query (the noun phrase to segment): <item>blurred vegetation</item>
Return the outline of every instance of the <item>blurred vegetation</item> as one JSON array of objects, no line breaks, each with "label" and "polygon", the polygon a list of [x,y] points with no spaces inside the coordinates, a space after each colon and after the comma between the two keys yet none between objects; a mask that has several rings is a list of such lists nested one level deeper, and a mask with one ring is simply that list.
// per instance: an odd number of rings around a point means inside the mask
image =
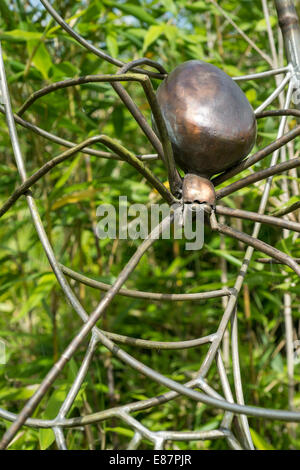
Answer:
[{"label": "blurred vegetation", "polygon": [[[0,391],[1,407],[13,412],[19,411],[81,326],[81,322],[65,299],[52,272],[33,226],[25,198],[21,198],[1,220],[0,231],[0,337],[6,342],[7,364],[0,366]],[[249,46],[209,1],[175,0],[118,0],[60,0],[52,3],[76,30],[92,43],[125,62],[144,56],[161,62],[168,71],[188,59],[201,59],[220,67],[231,76],[263,71],[269,68],[265,60]],[[119,240],[96,240],[93,231],[97,206],[105,202],[117,205],[119,196],[126,195],[129,202],[151,203],[159,198],[141,176],[127,163],[80,154],[59,165],[32,187],[41,218],[58,259],[67,266],[98,280],[112,283],[140,242]],[[294,334],[296,338],[300,330],[299,296],[300,288],[294,273],[277,265],[265,265],[252,261],[238,304],[241,366],[246,403],[271,408],[288,409],[288,396],[283,305],[283,293],[291,292]],[[117,68],[85,50],[55,24],[39,1],[0,0],[0,34],[13,108],[16,112],[31,93],[52,82],[89,74],[115,73]],[[24,115],[25,119],[61,137],[78,143],[92,135],[103,133],[115,138],[136,154],[153,153],[153,149],[110,85],[100,83],[60,90],[40,99]],[[160,240],[145,255],[126,284],[127,288],[161,292],[187,293],[222,288],[221,273],[225,261],[229,286],[233,286],[246,247],[226,237],[225,248],[220,249],[220,236],[206,229],[204,248],[198,252],[185,252],[184,241]],[[152,302],[118,296],[98,324],[101,328],[129,336],[162,341],[186,340],[214,333],[223,312],[222,299],[191,302]],[[68,416],[77,416],[164,393],[165,389],[132,370],[99,345],[81,391]],[[221,412],[183,397],[164,405],[137,413],[137,418],[152,430],[193,430],[215,429],[223,418]],[[124,346],[124,349],[155,369],[184,384],[197,370],[208,346],[184,351],[153,351]],[[88,449],[92,438],[94,448],[125,448],[133,431],[117,419],[90,426],[90,433],[74,429],[66,432],[69,449]],[[270,54],[266,25],[260,0],[223,0],[218,2],[265,53]],[[300,426],[249,418],[257,448],[300,449]],[[35,412],[34,417],[53,418],[72,383],[85,352],[86,340]],[[19,126],[18,132],[29,175],[45,162],[65,149]],[[0,120],[1,204],[5,201],[20,182],[15,163],[5,120],[2,114]],[[23,428],[10,449],[55,449],[52,432]],[[261,239],[295,257],[300,256],[300,243],[291,235],[283,239],[281,230],[263,225],[260,234]],[[243,189],[225,200],[229,206],[256,211],[262,193],[263,183]],[[257,81],[242,82],[241,86],[253,106],[258,106],[276,86],[273,78]],[[103,295],[100,291],[69,281],[88,313],[94,309]],[[260,120],[256,148],[261,148],[276,138],[278,118]],[[200,442],[176,442],[168,446],[175,449],[227,449],[225,440]],[[150,122],[150,109],[139,85],[127,83],[125,87]],[[274,178],[268,213],[284,202],[281,175]],[[147,163],[162,181],[166,181],[166,172],[160,160]],[[280,48],[276,16],[272,1],[268,2],[276,45]],[[300,407],[299,366],[296,362],[294,408]],[[208,375],[209,384],[222,394],[217,372],[214,365]],[[253,223],[228,219],[228,223],[251,234]],[[270,156],[255,167],[266,168],[270,161]],[[9,424],[2,420],[0,426],[1,434]],[[143,441],[142,448],[152,448],[148,441]],[[293,127],[296,121],[290,120],[288,126]],[[160,81],[152,80],[155,89]],[[294,153],[300,148],[296,140]],[[108,150],[98,144],[97,149]],[[255,252],[254,259],[262,254]]]}]

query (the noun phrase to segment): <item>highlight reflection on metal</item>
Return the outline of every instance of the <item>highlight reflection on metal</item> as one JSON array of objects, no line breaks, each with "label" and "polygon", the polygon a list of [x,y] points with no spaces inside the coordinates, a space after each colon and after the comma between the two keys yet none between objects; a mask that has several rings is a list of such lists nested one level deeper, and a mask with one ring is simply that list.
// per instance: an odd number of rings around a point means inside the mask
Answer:
[{"label": "highlight reflection on metal", "polygon": [[[272,182],[272,175],[299,165],[299,159],[277,165],[280,148],[300,134],[300,125],[284,135],[287,116],[299,116],[299,111],[289,109],[293,87],[291,78],[298,63],[299,45],[299,24],[296,20],[291,0],[275,0],[288,48],[289,67],[271,70],[248,78],[257,79],[287,72],[284,81],[288,86],[283,110],[257,112],[257,119],[270,115],[281,116],[277,140],[241,162],[237,154],[231,162],[238,162],[231,168],[227,169],[227,158],[222,163],[224,171],[212,180],[216,186],[273,153],[269,169],[259,171],[216,192],[217,199],[267,177],[258,213],[235,209],[222,205],[214,206],[213,186],[202,186],[202,180],[196,178],[196,186],[202,194],[206,191],[204,207],[209,216],[211,229],[225,235],[241,241],[248,246],[233,288],[225,287],[221,290],[191,294],[165,294],[140,292],[121,288],[143,255],[155,241],[155,237],[149,237],[143,242],[124,268],[112,286],[92,280],[60,264],[57,260],[38,213],[34,198],[28,189],[56,165],[80,151],[101,157],[124,160],[142,174],[169,204],[177,203],[173,212],[155,230],[156,235],[172,222],[177,210],[182,210],[182,201],[178,201],[141,161],[141,157],[134,155],[117,142],[104,135],[94,137],[78,144],[64,140],[32,124],[20,117],[35,100],[58,89],[90,81],[105,81],[110,82],[164,162],[170,178],[174,178],[175,189],[179,181],[174,164],[172,150],[149,77],[165,78],[164,71],[159,64],[151,63],[159,72],[144,71],[136,67],[148,63],[147,59],[129,64],[119,75],[81,77],[51,85],[30,96],[17,115],[12,113],[2,57],[0,53],[0,84],[2,103],[0,110],[6,117],[18,169],[22,183],[0,209],[1,218],[20,196],[25,195],[37,233],[62,290],[84,324],[19,414],[0,409],[0,416],[13,423],[3,436],[0,447],[6,448],[24,423],[32,428],[53,428],[58,448],[66,449],[65,429],[116,418],[128,424],[135,431],[127,449],[136,449],[144,438],[150,440],[156,449],[162,449],[167,441],[189,441],[224,438],[232,449],[254,449],[246,416],[253,416],[276,420],[300,422],[300,412],[255,407],[244,404],[238,349],[237,301],[254,249],[266,254],[279,263],[289,266],[300,276],[298,260],[257,239],[262,222],[300,233],[300,223],[264,214]],[[171,342],[158,342],[128,337],[101,330],[95,325],[114,297],[119,294],[152,300],[171,301],[216,298],[227,298],[225,309],[217,329],[208,336],[185,341]],[[102,344],[119,359],[143,375],[167,387],[169,391],[159,396],[73,418],[67,417],[73,403],[80,390],[98,344]],[[180,395],[224,411],[220,428],[212,431],[151,431],[130,414],[174,399]],[[178,383],[147,366],[115,344],[127,344],[141,348],[182,349],[209,344],[208,352],[198,371],[193,378],[184,384]],[[56,417],[51,420],[30,417],[38,405],[67,363],[87,336],[90,338],[84,359],[74,382]],[[45,138],[70,148],[28,178],[15,127],[15,123],[24,127]],[[80,303],[64,275],[90,286],[107,292],[92,313],[88,314]],[[121,85],[121,81],[135,81],[143,87],[153,115],[160,139],[156,136],[146,120],[131,98]],[[47,0],[40,1],[58,23],[78,42],[93,53],[119,67],[125,67],[122,62],[109,56],[89,43],[71,28],[51,6]],[[230,321],[231,329],[232,362],[235,398],[224,365],[221,353],[221,344]],[[218,222],[217,214],[255,221],[255,225],[251,236]],[[222,395],[209,386],[206,375],[215,361],[222,388]],[[251,147],[254,129],[253,122],[246,133],[241,154]],[[108,148],[109,152],[96,151],[87,146],[99,140]],[[182,193],[188,203],[195,200],[191,185]],[[216,169],[215,162],[205,168],[205,177]],[[194,181],[195,175],[187,174],[186,180]],[[293,23],[286,20],[292,11]],[[292,204],[284,213],[294,210]],[[194,170],[201,174],[201,167]],[[239,424],[233,419],[236,414]],[[254,45],[256,50],[262,54],[259,48]],[[214,0],[209,0],[219,8]],[[245,76],[236,79],[246,80]],[[249,124],[253,117],[249,115]]]}]

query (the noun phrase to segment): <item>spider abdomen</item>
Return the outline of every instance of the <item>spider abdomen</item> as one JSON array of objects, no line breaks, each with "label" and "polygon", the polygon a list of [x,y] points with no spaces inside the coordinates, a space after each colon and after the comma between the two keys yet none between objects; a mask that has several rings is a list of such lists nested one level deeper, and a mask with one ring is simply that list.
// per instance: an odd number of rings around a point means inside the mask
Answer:
[{"label": "spider abdomen", "polygon": [[254,145],[256,136],[256,119],[252,108],[245,95],[236,83],[224,72],[211,64],[196,60],[191,60],[176,67],[162,83],[157,90],[157,97],[167,128],[168,133],[173,149],[175,161],[186,173],[193,173],[209,178],[213,175],[225,170],[245,157]]}]

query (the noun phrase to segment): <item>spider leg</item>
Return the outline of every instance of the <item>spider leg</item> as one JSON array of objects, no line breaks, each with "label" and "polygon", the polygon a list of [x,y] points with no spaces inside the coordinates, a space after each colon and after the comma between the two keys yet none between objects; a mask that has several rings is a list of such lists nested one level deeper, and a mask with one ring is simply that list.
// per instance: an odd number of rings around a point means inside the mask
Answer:
[{"label": "spider leg", "polygon": [[[166,132],[162,128],[164,125],[161,121],[158,110],[156,108],[153,114],[154,114],[155,120],[159,127],[159,131],[163,144],[164,149],[166,153],[165,163],[167,168],[170,185],[172,191],[176,197],[180,196],[181,190],[181,179],[174,164],[171,146],[164,140],[168,138]],[[98,56],[119,67],[126,65],[122,62],[113,58],[99,49],[92,45],[70,27],[61,17],[49,3],[47,0],[40,0],[50,14],[60,25],[60,26],[78,42],[83,46]],[[121,85],[115,84],[114,88],[117,92],[145,133],[158,152],[164,160],[164,157],[155,138],[153,131],[147,123],[145,119],[127,93]],[[165,71],[160,64],[148,59],[140,59],[138,63],[146,63],[159,69],[162,74],[165,74]],[[163,78],[161,74],[151,72],[137,69],[135,71],[144,75],[159,78]],[[155,99],[154,91],[149,101],[152,110],[157,107],[153,102]],[[149,89],[150,88],[146,83],[145,87]]]},{"label": "spider leg", "polygon": [[[21,114],[39,98],[59,89],[80,84],[91,82],[116,82],[121,80],[128,81],[137,81],[143,84],[149,80],[146,75],[128,74],[123,74],[121,75],[109,75],[87,76],[55,83],[48,86],[32,94],[26,101],[18,113]],[[140,160],[140,159],[119,144],[108,137],[102,136],[101,142],[105,144],[109,148],[115,151],[121,159],[125,160],[136,168],[160,193],[167,201],[170,204],[174,203],[175,199],[167,189]],[[156,139],[158,140],[152,129],[148,126],[154,134]]]},{"label": "spider leg", "polygon": [[[277,260],[270,258],[256,258],[256,260],[255,261],[260,263],[267,264],[284,264]],[[293,258],[294,261],[298,263],[300,263],[300,258]]]},{"label": "spider leg", "polygon": [[88,75],[70,79],[55,82],[32,93],[23,104],[17,113],[21,117],[27,109],[38,99],[48,94],[61,89],[69,87],[74,86],[90,83],[108,83],[126,81],[132,81],[143,82],[143,78],[140,74],[132,73],[123,74],[104,74]]},{"label": "spider leg", "polygon": [[48,94],[63,88],[80,85],[88,83],[109,82],[118,94],[148,139],[160,156],[164,159],[164,153],[162,145],[159,139],[141,112],[122,85],[116,82],[123,81],[136,81],[140,82],[143,80],[140,74],[120,74],[118,75],[93,75],[80,77],[72,79],[69,79],[53,83],[31,94],[18,111],[17,115],[21,117],[28,108],[38,99]]},{"label": "spider leg", "polygon": [[122,146],[117,142],[107,136],[103,136],[102,143],[119,155],[122,159],[122,160],[126,161],[139,171],[149,182],[161,195],[167,202],[171,205],[177,201],[167,188],[161,183],[147,166],[139,159],[132,153]]},{"label": "spider leg", "polygon": [[[300,223],[291,221],[285,219],[281,219],[277,217],[265,215],[254,212],[246,211],[238,209],[234,209],[226,206],[216,205],[216,213],[223,215],[249,220],[262,223],[268,224],[297,232],[300,232]],[[295,208],[300,207],[300,201],[296,203],[299,206]]]},{"label": "spider leg", "polygon": [[[42,137],[50,141],[61,145],[67,147],[71,148],[76,146],[77,144],[68,140],[64,139],[41,128],[25,120],[16,114],[13,114],[13,117],[16,123]],[[111,153],[93,149],[87,147],[81,150],[82,153],[103,158],[109,159],[120,160],[120,157]],[[148,154],[144,155],[138,155],[136,156],[142,160],[156,160],[159,156],[156,154]],[[5,110],[4,106],[0,104],[0,112],[5,115]]]},{"label": "spider leg", "polygon": [[222,183],[246,169],[258,162],[283,146],[300,135],[300,125],[297,125],[295,128],[262,149],[258,151],[241,162],[234,166],[230,168],[221,174],[212,179],[212,183],[216,186]]},{"label": "spider leg", "polygon": [[[41,0],[41,2],[44,6],[48,12],[63,29],[80,44],[94,54],[99,57],[121,68],[124,64],[123,62],[110,56],[106,53],[100,49],[96,47],[84,39],[81,35],[74,31],[74,29],[68,25],[47,0]],[[161,74],[137,69],[136,72],[144,74],[146,73],[155,78],[162,78]],[[157,67],[161,66],[157,63]]]},{"label": "spider leg", "polygon": [[125,160],[137,169],[149,182],[153,186],[154,186],[164,199],[170,204],[174,203],[174,199],[171,194],[167,189],[141,161],[133,154],[116,142],[109,138],[103,135],[98,136],[94,136],[84,141],[72,148],[55,157],[51,160],[47,162],[37,171],[27,179],[16,189],[5,203],[0,208],[0,219],[9,209],[23,194],[27,192],[29,188],[47,173],[56,166],[67,159],[73,156],[87,146],[95,143],[100,142],[115,150],[120,157],[121,160]]},{"label": "spider leg", "polygon": [[[149,77],[145,74],[144,80],[142,84],[155,121],[162,143],[163,149],[162,158],[166,166],[171,190],[176,197],[180,197],[182,188],[182,180],[176,167],[172,148],[167,131],[166,125],[163,117],[154,91]],[[118,73],[126,73],[136,65],[152,65],[152,61],[146,58],[142,58],[131,62],[122,67]],[[113,84],[114,88],[115,88],[116,84]],[[119,83],[116,87],[119,88]]]},{"label": "spider leg", "polygon": [[266,243],[243,232],[241,232],[226,225],[218,223],[214,211],[212,211],[210,219],[211,225],[212,230],[213,230],[236,239],[268,255],[284,264],[288,266],[300,277],[300,265],[294,261],[294,259],[285,253],[271,246]]},{"label": "spider leg", "polygon": [[272,214],[277,217],[286,215],[294,211],[299,209],[300,207],[300,201],[298,201],[282,209],[280,209]]},{"label": "spider leg", "polygon": [[269,168],[255,172],[250,175],[243,178],[221,189],[216,192],[216,198],[220,199],[230,194],[251,184],[280,173],[300,166],[300,158],[294,158],[290,160],[273,166]]},{"label": "spider leg", "polygon": [[[27,121],[15,114],[12,115],[16,123],[42,137],[50,141],[61,145],[70,148],[76,146],[77,144],[68,140],[64,139],[41,128]],[[120,157],[111,153],[93,149],[87,147],[82,149],[81,152],[85,154],[99,157],[109,159],[120,160]],[[138,155],[136,156],[142,160],[154,160],[158,158],[158,154],[150,154],[146,155]],[[0,112],[5,115],[5,110],[4,106],[0,104]]]},{"label": "spider leg", "polygon": [[46,174],[53,168],[62,162],[69,158],[73,156],[78,152],[82,150],[89,145],[94,144],[102,141],[102,135],[98,136],[94,136],[76,145],[69,150],[66,151],[48,161],[33,174],[28,178],[14,191],[6,202],[0,208],[0,218],[4,215],[15,202],[24,194],[28,191],[30,187]]},{"label": "spider leg", "polygon": [[256,119],[258,119],[268,117],[287,116],[291,116],[300,117],[300,110],[294,109],[281,109],[277,110],[269,110],[261,112],[256,114]]},{"label": "spider leg", "polygon": [[155,94],[148,76],[146,75],[130,74],[126,73],[115,75],[102,75],[86,76],[54,83],[32,94],[25,102],[19,110],[18,115],[20,116],[38,99],[50,93],[66,87],[79,85],[91,82],[108,82],[112,83],[122,81],[136,81],[142,84],[144,90],[161,134],[162,144],[152,129],[147,122],[145,118],[126,91],[122,86],[118,87],[119,84],[115,83],[117,91],[143,131],[161,156],[166,165],[171,189],[174,194],[180,197],[182,183],[181,178],[176,168],[173,156],[172,148],[168,138],[167,130],[158,105]]},{"label": "spider leg", "polygon": [[295,232],[300,232],[300,222],[292,222],[292,221],[275,217],[269,215],[259,214],[256,212],[245,211],[240,209],[233,209],[230,207],[216,205],[216,213],[222,215],[227,215],[230,217],[236,217],[240,219],[251,220],[265,224],[273,225],[276,227],[280,227],[285,229],[292,230]]}]

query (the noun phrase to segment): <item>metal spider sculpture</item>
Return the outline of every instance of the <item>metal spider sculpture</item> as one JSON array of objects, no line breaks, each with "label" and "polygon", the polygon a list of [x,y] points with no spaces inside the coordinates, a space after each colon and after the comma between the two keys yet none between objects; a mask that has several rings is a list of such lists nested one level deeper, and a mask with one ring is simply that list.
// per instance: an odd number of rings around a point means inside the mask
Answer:
[{"label": "metal spider sculpture", "polygon": [[[136,449],[143,438],[150,440],[156,449],[163,449],[166,442],[182,440],[186,441],[225,438],[232,449],[254,449],[246,415],[275,420],[300,422],[300,412],[260,408],[244,404],[239,361],[236,304],[254,249],[263,252],[271,258],[259,260],[266,263],[271,259],[290,268],[300,277],[300,266],[297,260],[258,239],[261,224],[267,224],[300,233],[300,223],[277,217],[264,215],[273,176],[300,166],[300,157],[277,163],[280,148],[300,135],[300,124],[284,135],[287,116],[300,117],[300,111],[289,107],[295,84],[294,78],[300,62],[300,28],[293,2],[286,0],[275,1],[288,59],[288,66],[274,69],[261,73],[234,78],[236,82],[257,79],[284,74],[284,78],[270,96],[255,111],[256,119],[272,116],[281,116],[277,140],[237,163],[211,179],[210,186],[216,187],[273,153],[270,167],[251,174],[217,190],[214,195],[217,201],[245,187],[265,179],[266,183],[258,212],[234,209],[217,203],[213,200],[199,200],[208,215],[211,229],[245,243],[248,247],[234,286],[218,290],[193,294],[162,294],[121,289],[141,258],[162,231],[172,223],[176,214],[188,200],[182,199],[182,179],[177,170],[167,127],[150,78],[166,79],[167,73],[161,65],[151,60],[144,58],[125,64],[93,46],[78,34],[60,17],[47,0],[41,0],[42,4],[67,33],[88,50],[120,68],[117,74],[85,76],[52,84],[34,93],[27,100],[17,114],[12,113],[2,57],[0,61],[1,111],[6,117],[18,169],[22,183],[0,209],[0,217],[8,211],[20,196],[25,195],[33,222],[50,264],[65,295],[84,324],[44,379],[32,397],[18,415],[0,408],[0,417],[13,422],[2,438],[0,448],[6,448],[22,425],[38,428],[53,428],[59,449],[66,449],[64,429],[102,421],[115,417],[125,422],[136,431],[127,449]],[[141,244],[119,275],[112,286],[89,279],[62,265],[58,262],[40,219],[35,201],[29,188],[53,168],[79,151],[105,158],[113,158],[127,162],[136,169],[174,210],[154,230]],[[130,112],[158,154],[137,156],[106,135],[92,137],[78,144],[62,139],[26,121],[21,115],[39,98],[60,89],[90,82],[109,82]],[[99,329],[96,324],[117,294],[143,299],[169,301],[225,298],[225,309],[217,330],[208,336],[186,341],[172,342],[158,342],[127,337]],[[169,391],[159,396],[104,410],[85,416],[71,418],[67,416],[84,380],[98,344],[102,344],[116,357],[145,376],[167,387]],[[174,399],[179,395],[224,411],[223,419],[218,430],[181,432],[175,431],[151,431],[130,415],[135,411],[147,409]],[[147,366],[115,344],[129,344],[140,348],[176,350],[209,344],[209,349],[201,366],[194,378],[184,384],[180,384]],[[50,420],[29,418],[83,340],[91,334],[89,345],[77,376],[55,419]],[[20,125],[45,138],[70,148],[46,163],[33,176],[27,177],[25,166],[18,140],[15,123]],[[65,276],[107,292],[92,313],[88,314],[72,290]],[[136,82],[142,86],[151,109],[155,127],[154,131],[120,82]],[[230,386],[220,349],[227,327],[231,320],[232,360],[236,401]],[[252,236],[218,222],[218,215],[250,220],[255,222]],[[160,157],[165,165],[170,185],[170,192],[144,163]],[[224,396],[214,390],[205,379],[213,362],[216,362]],[[280,94],[288,86],[283,109],[264,111]],[[95,142],[102,142],[113,154],[89,148]],[[299,207],[297,203],[278,214],[283,216]],[[155,72],[139,69],[145,65],[155,68]],[[221,8],[222,13],[244,35]],[[221,9],[214,0],[210,0],[216,7]],[[265,0],[262,7],[267,8]]]}]

